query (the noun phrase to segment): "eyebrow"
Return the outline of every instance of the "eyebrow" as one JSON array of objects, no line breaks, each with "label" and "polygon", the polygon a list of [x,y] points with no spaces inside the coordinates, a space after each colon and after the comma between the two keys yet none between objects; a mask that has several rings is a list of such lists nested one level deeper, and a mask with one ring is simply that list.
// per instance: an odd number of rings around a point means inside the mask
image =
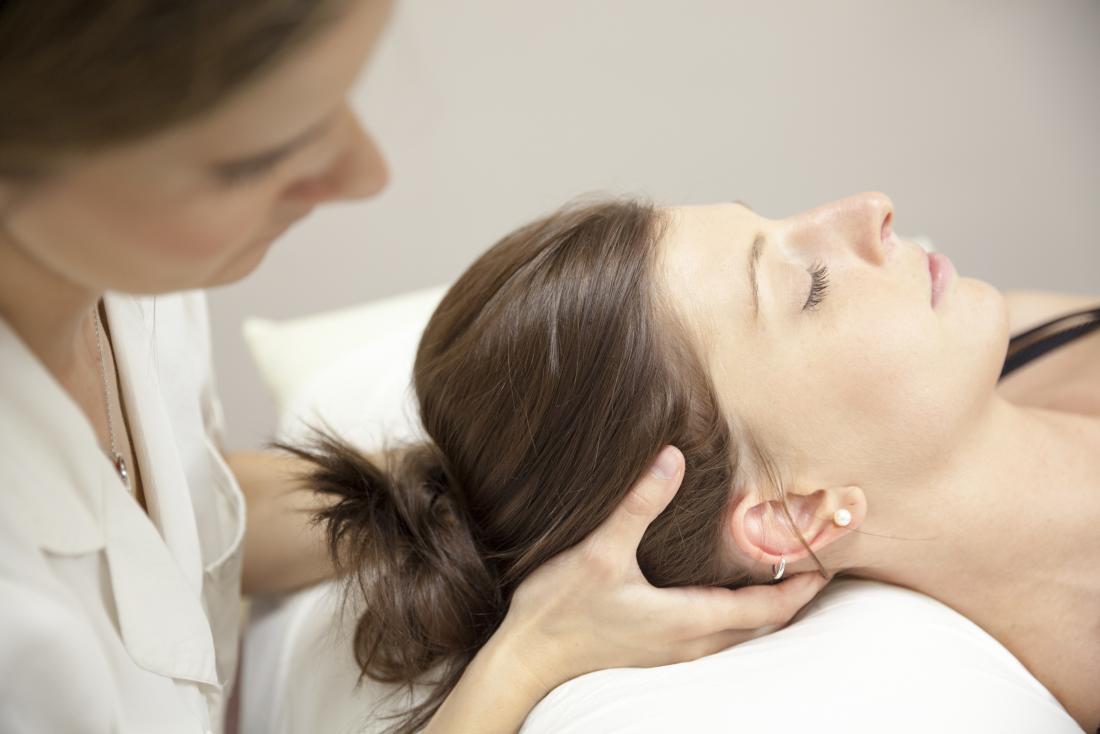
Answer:
[{"label": "eyebrow", "polygon": [[242,169],[262,166],[272,164],[285,157],[320,135],[331,123],[331,118],[325,118],[290,140],[273,148],[259,153],[251,154],[236,159],[215,163],[214,168],[219,175],[230,176]]},{"label": "eyebrow", "polygon": [[766,241],[765,236],[763,232],[758,232],[755,236],[749,252],[748,263],[749,282],[753,305],[753,312],[754,320],[758,322],[760,309],[759,294],[758,264],[761,258]]}]

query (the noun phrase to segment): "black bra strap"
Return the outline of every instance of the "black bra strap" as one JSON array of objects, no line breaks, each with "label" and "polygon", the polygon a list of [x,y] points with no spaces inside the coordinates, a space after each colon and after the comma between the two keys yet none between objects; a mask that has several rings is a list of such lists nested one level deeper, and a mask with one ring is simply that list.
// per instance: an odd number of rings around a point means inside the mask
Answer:
[{"label": "black bra strap", "polygon": [[1012,337],[1005,362],[1000,377],[1002,379],[1015,370],[1035,359],[1071,341],[1100,328],[1100,307],[1069,314],[1045,323]]}]

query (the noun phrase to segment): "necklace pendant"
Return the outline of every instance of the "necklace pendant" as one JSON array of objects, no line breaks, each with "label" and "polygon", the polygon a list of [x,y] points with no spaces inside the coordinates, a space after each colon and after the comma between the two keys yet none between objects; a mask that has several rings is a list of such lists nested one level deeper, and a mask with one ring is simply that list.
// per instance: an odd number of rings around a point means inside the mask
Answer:
[{"label": "necklace pendant", "polygon": [[120,454],[115,453],[113,459],[113,464],[121,479],[124,485],[129,489],[129,483],[127,467],[123,458]]}]

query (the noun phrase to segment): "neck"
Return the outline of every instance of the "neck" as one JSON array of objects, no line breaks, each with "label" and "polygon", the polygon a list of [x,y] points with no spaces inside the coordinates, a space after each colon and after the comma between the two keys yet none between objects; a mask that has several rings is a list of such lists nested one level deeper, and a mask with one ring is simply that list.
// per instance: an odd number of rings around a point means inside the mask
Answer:
[{"label": "neck", "polygon": [[0,315],[53,375],[62,383],[74,365],[86,340],[92,309],[102,294],[63,277],[33,256],[4,229],[0,227]]},{"label": "neck", "polygon": [[1080,680],[1096,680],[1100,634],[1095,612],[1100,606],[1100,544],[1093,542],[1100,523],[1100,451],[1100,422],[1094,417],[1017,406],[997,397],[980,429],[933,475],[879,498],[877,509],[873,500],[862,528],[851,537],[849,572],[905,586],[935,597],[977,623],[1014,653],[1062,702],[1081,722],[1096,712],[1082,705]]},{"label": "neck", "polygon": [[1100,564],[1100,545],[1081,542],[1092,537],[1100,523],[1100,493],[1091,488],[1100,468],[1095,449],[1100,439],[1100,423],[1086,416],[1020,407],[998,398],[991,405],[982,427],[942,467],[915,486],[900,488],[876,508],[874,504],[855,544],[855,572],[923,590],[938,597],[973,596],[982,588],[1034,589],[1036,581],[1048,588],[1052,583],[1100,597],[1100,577],[1089,572]]}]

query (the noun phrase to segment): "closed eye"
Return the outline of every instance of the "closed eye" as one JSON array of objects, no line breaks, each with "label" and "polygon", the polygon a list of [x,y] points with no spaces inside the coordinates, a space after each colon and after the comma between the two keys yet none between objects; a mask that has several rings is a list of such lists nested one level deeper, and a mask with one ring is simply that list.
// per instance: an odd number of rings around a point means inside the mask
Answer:
[{"label": "closed eye", "polygon": [[228,185],[233,185],[245,182],[262,176],[272,170],[284,158],[283,154],[268,155],[220,166],[217,172],[222,182]]},{"label": "closed eye", "polygon": [[329,115],[293,139],[281,145],[261,153],[234,160],[226,161],[215,164],[214,171],[218,179],[225,184],[233,185],[259,178],[273,169],[282,161],[311,142],[321,137],[324,132],[334,124],[335,116]]},{"label": "closed eye", "polygon": [[811,286],[805,303],[802,310],[815,310],[823,300],[826,293],[829,287],[829,272],[827,266],[821,263],[816,263],[810,268],[811,280]]}]

